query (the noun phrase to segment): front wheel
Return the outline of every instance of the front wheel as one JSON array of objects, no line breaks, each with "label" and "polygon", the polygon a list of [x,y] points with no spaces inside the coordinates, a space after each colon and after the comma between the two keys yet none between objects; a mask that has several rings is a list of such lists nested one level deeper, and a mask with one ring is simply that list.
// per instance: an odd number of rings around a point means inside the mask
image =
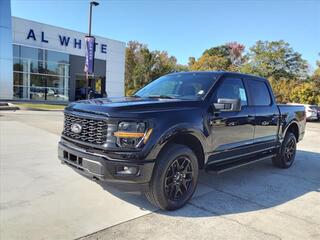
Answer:
[{"label": "front wheel", "polygon": [[197,158],[192,150],[184,145],[172,144],[162,151],[157,160],[151,181],[146,190],[146,196],[151,203],[164,210],[174,210],[180,208],[185,205],[192,196],[196,188],[198,180],[198,174],[199,170]]},{"label": "front wheel", "polygon": [[278,155],[272,159],[273,163],[276,167],[283,168],[287,168],[291,167],[295,159],[296,151],[296,138],[294,134],[290,132],[289,131],[286,135],[281,147],[280,151]]}]

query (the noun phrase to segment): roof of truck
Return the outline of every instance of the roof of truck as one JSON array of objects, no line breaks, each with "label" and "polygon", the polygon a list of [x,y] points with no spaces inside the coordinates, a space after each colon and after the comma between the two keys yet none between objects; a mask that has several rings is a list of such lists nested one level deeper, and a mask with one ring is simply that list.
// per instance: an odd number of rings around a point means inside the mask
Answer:
[{"label": "roof of truck", "polygon": [[218,75],[236,75],[240,77],[252,78],[252,77],[256,79],[264,80],[265,81],[266,79],[262,77],[254,75],[241,73],[237,72],[221,71],[191,71],[187,72],[174,72],[167,75],[182,74],[206,74],[210,73]]}]

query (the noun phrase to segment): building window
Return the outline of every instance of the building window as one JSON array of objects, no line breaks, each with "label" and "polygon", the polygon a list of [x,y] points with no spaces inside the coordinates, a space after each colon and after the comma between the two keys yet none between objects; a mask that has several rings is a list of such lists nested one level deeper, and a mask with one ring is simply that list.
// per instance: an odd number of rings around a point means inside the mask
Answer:
[{"label": "building window", "polygon": [[13,87],[15,99],[38,100],[59,101],[69,101],[69,91],[68,87],[69,83],[69,55],[64,53],[16,45],[13,45],[13,53],[14,85]]}]

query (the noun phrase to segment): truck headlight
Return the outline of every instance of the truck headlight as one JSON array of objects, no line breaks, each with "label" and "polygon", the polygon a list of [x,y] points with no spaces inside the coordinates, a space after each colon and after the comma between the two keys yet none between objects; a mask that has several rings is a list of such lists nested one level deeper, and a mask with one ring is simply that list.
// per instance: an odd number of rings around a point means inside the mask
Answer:
[{"label": "truck headlight", "polygon": [[128,148],[136,148],[140,147],[142,143],[146,143],[149,137],[152,132],[152,128],[148,129],[147,130],[147,126],[145,122],[120,122],[118,125],[118,131],[113,133],[115,137],[116,135],[117,139],[117,144],[119,147]]}]

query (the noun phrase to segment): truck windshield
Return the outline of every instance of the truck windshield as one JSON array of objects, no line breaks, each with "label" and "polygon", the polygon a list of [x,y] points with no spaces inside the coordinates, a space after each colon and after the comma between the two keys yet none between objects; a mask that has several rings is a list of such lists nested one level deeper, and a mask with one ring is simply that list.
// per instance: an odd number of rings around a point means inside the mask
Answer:
[{"label": "truck windshield", "polygon": [[217,73],[180,73],[163,76],[153,81],[135,93],[134,97],[151,98],[174,98],[190,100],[196,100],[202,98],[209,90],[218,77]]}]

